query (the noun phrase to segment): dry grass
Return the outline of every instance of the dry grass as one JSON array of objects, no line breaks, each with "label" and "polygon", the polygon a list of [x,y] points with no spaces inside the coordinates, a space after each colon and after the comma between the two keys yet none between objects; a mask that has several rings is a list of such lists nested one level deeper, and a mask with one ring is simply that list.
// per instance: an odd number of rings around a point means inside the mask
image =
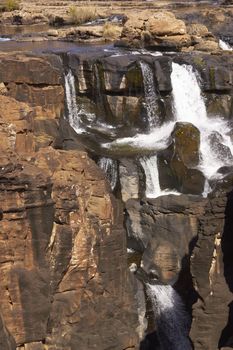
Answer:
[{"label": "dry grass", "polygon": [[18,0],[6,0],[4,1],[0,1],[0,12],[10,12],[15,10],[19,10],[20,8],[20,1]]},{"label": "dry grass", "polygon": [[82,6],[78,7],[74,5],[71,5],[69,9],[69,13],[70,19],[73,24],[82,24],[87,22],[92,21],[98,18],[99,17],[95,7],[91,6]]},{"label": "dry grass", "polygon": [[122,27],[113,24],[109,22],[108,22],[104,24],[103,31],[103,37],[107,40],[115,40],[120,37],[122,31]]}]

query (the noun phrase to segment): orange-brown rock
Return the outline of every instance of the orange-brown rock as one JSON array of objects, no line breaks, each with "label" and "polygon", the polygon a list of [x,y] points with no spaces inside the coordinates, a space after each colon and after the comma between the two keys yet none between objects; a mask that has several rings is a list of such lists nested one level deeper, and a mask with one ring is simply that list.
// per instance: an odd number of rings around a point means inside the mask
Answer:
[{"label": "orange-brown rock", "polygon": [[179,48],[183,46],[189,46],[191,42],[190,37],[187,33],[186,26],[184,22],[177,19],[173,13],[165,11],[157,11],[152,14],[149,10],[138,14],[130,15],[129,19],[125,24],[122,33],[121,38],[117,45],[135,46],[148,47],[158,47]]},{"label": "orange-brown rock", "polygon": [[[52,67],[46,79],[46,59],[42,57],[38,59],[38,66],[44,62],[45,70],[37,77],[30,77],[30,69],[21,65],[20,58],[13,55],[8,59],[4,56],[2,68],[0,62],[0,72],[7,67],[17,68],[15,82],[11,73],[2,74],[4,83],[7,87],[7,96],[0,94],[0,136],[2,141],[0,145],[0,200],[0,295],[1,301],[0,324],[0,342],[5,350],[22,350],[69,349],[78,347],[80,350],[110,348],[115,350],[137,346],[137,312],[127,270],[126,251],[126,236],[123,227],[123,212],[120,202],[113,197],[101,171],[84,151],[61,151],[46,147],[49,136],[51,144],[59,136],[59,124],[65,123],[53,115],[63,111],[64,93],[61,83],[62,72]],[[22,55],[22,61],[34,67],[34,58]]]},{"label": "orange-brown rock", "polygon": [[0,54],[0,62],[1,80],[6,83],[11,83],[9,82],[32,84],[36,85],[40,84],[49,85],[59,85],[62,83],[61,68],[62,70],[61,62],[58,56],[52,55],[43,55],[39,56],[27,55],[18,53],[10,55],[8,54]]},{"label": "orange-brown rock", "polygon": [[34,128],[33,121],[33,110],[26,104],[22,102],[19,102],[12,98],[7,96],[0,95],[0,107],[1,105],[0,114],[0,126],[1,143],[0,148],[2,152],[12,153],[13,152],[20,153],[24,153],[22,154],[33,152],[35,148],[35,145],[33,132]]},{"label": "orange-brown rock", "polygon": [[[79,344],[80,349],[89,349],[102,348],[103,343],[113,349],[126,348],[137,344],[137,337],[131,323],[137,324],[137,316],[132,311],[132,304],[129,280],[126,271],[125,236],[122,224],[122,211],[117,201],[109,193],[109,189],[101,172],[84,152],[70,151],[56,151],[51,148],[41,150],[25,162],[17,157],[12,158],[0,169],[0,193],[3,216],[0,222],[0,250],[1,254],[0,279],[1,310],[5,326],[13,337],[18,345],[46,339],[46,349],[65,349]],[[125,283],[118,283],[123,279]],[[117,328],[118,332],[113,331]]]},{"label": "orange-brown rock", "polygon": [[[36,57],[32,55],[14,53],[16,54],[0,54],[0,71],[3,87],[2,94],[10,96],[17,100],[25,103],[31,107],[31,119],[34,130],[34,140],[36,149],[54,144],[59,135],[59,118],[63,115],[64,107],[64,90],[62,82],[62,63],[59,57],[54,55],[41,55]],[[18,132],[18,143],[22,143],[22,132]],[[7,107],[11,114],[11,103],[9,102]],[[21,110],[27,110],[23,103]]]}]

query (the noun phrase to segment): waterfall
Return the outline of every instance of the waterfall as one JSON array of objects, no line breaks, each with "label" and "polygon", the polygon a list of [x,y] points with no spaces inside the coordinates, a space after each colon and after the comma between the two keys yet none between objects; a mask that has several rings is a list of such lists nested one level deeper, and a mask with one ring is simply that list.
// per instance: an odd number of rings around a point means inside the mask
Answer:
[{"label": "waterfall", "polygon": [[76,100],[76,95],[75,80],[74,76],[71,71],[70,68],[68,72],[65,76],[65,87],[66,101],[68,112],[68,119],[70,124],[77,133],[83,132],[82,131],[82,127],[81,129],[80,124],[79,113]]},{"label": "waterfall", "polygon": [[1,37],[0,35],[0,42],[5,42],[10,41],[13,39],[6,37]]},{"label": "waterfall", "polygon": [[[172,70],[171,79],[173,91],[173,97],[174,109],[176,121],[189,122],[196,126],[200,132],[200,152],[201,158],[199,167],[203,172],[207,179],[213,177],[221,166],[230,164],[232,161],[231,157],[227,157],[223,156],[223,149],[225,148],[225,154],[233,153],[233,146],[230,139],[229,133],[230,129],[225,121],[217,117],[208,118],[204,99],[201,92],[197,77],[191,66],[172,63]],[[221,137],[221,142],[218,141]],[[217,139],[217,142],[212,139]]]},{"label": "waterfall", "polygon": [[219,40],[219,46],[222,50],[227,51],[225,50],[229,51],[232,51],[233,49],[228,43],[220,39]]},{"label": "waterfall", "polygon": [[[154,80],[153,71],[149,64],[141,61],[140,64],[143,79],[145,98],[145,102],[148,120],[149,127],[150,131],[154,129],[159,126],[158,108],[157,99],[158,98],[156,93]],[[144,157],[140,158],[140,162],[144,170],[146,178],[146,198],[155,198],[159,196],[161,192],[159,181],[159,177],[157,163],[157,156],[155,155],[150,157]],[[148,136],[146,135],[146,139],[148,140]],[[167,136],[166,139],[167,142]]]},{"label": "waterfall", "polygon": [[161,193],[161,191],[159,183],[159,176],[157,162],[157,155],[152,155],[154,156],[140,158],[139,160],[144,170],[146,178],[146,197],[149,198],[154,198],[158,197]]},{"label": "waterfall", "polygon": [[106,177],[108,180],[110,184],[112,190],[114,190],[116,186],[118,178],[118,170],[117,161],[114,160],[110,158],[105,157],[101,157],[98,162],[98,166],[105,172]]},{"label": "waterfall", "polygon": [[149,126],[149,129],[152,129],[159,125],[159,120],[158,107],[157,100],[158,98],[156,93],[155,88],[154,78],[153,71],[149,64],[146,63],[141,61],[140,64],[141,69],[143,78],[144,91],[145,95],[146,108]]},{"label": "waterfall", "polygon": [[190,318],[178,293],[174,290],[172,286],[168,285],[153,285],[147,284],[147,293],[152,303],[153,310],[157,326],[158,337],[162,347],[162,350],[191,350],[191,346],[190,342],[188,338],[190,322]]}]

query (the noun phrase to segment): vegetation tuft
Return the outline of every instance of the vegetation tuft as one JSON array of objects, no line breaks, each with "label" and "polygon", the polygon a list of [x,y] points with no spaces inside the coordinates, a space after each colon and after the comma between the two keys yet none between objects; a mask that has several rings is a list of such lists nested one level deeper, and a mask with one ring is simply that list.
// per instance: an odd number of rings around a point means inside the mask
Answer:
[{"label": "vegetation tuft", "polygon": [[18,0],[6,0],[5,6],[3,7],[5,7],[5,11],[10,11],[19,10],[20,6],[20,4]]},{"label": "vegetation tuft", "polygon": [[92,21],[98,18],[98,15],[95,7],[90,6],[86,6],[78,7],[74,5],[71,5],[69,9],[69,15],[72,23],[75,24],[81,24],[85,23],[89,21]]},{"label": "vegetation tuft", "polygon": [[109,22],[106,22],[103,28],[103,37],[107,40],[114,40],[120,37],[121,31],[122,31],[122,27],[120,27]]}]

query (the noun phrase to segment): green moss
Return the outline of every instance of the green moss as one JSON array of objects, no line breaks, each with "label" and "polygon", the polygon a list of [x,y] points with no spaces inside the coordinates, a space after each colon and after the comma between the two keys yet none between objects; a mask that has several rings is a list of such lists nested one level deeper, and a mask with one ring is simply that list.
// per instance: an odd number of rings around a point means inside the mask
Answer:
[{"label": "green moss", "polygon": [[215,89],[215,69],[214,67],[210,67],[209,69],[209,73],[210,87],[213,89]]},{"label": "green moss", "polygon": [[130,89],[128,90],[133,92],[137,91],[141,91],[143,84],[142,82],[143,80],[141,69],[137,65],[133,65],[135,66],[130,67],[127,72],[126,74],[127,88]]},{"label": "green moss", "polygon": [[104,74],[104,70],[103,66],[101,62],[96,62],[98,63],[95,63],[96,68],[95,69],[96,80],[97,86],[98,84],[100,85],[95,87],[101,91],[103,91],[105,88]]},{"label": "green moss", "polygon": [[198,56],[194,57],[194,61],[193,59],[195,65],[201,68],[204,68],[205,66],[205,62],[202,57]]}]

